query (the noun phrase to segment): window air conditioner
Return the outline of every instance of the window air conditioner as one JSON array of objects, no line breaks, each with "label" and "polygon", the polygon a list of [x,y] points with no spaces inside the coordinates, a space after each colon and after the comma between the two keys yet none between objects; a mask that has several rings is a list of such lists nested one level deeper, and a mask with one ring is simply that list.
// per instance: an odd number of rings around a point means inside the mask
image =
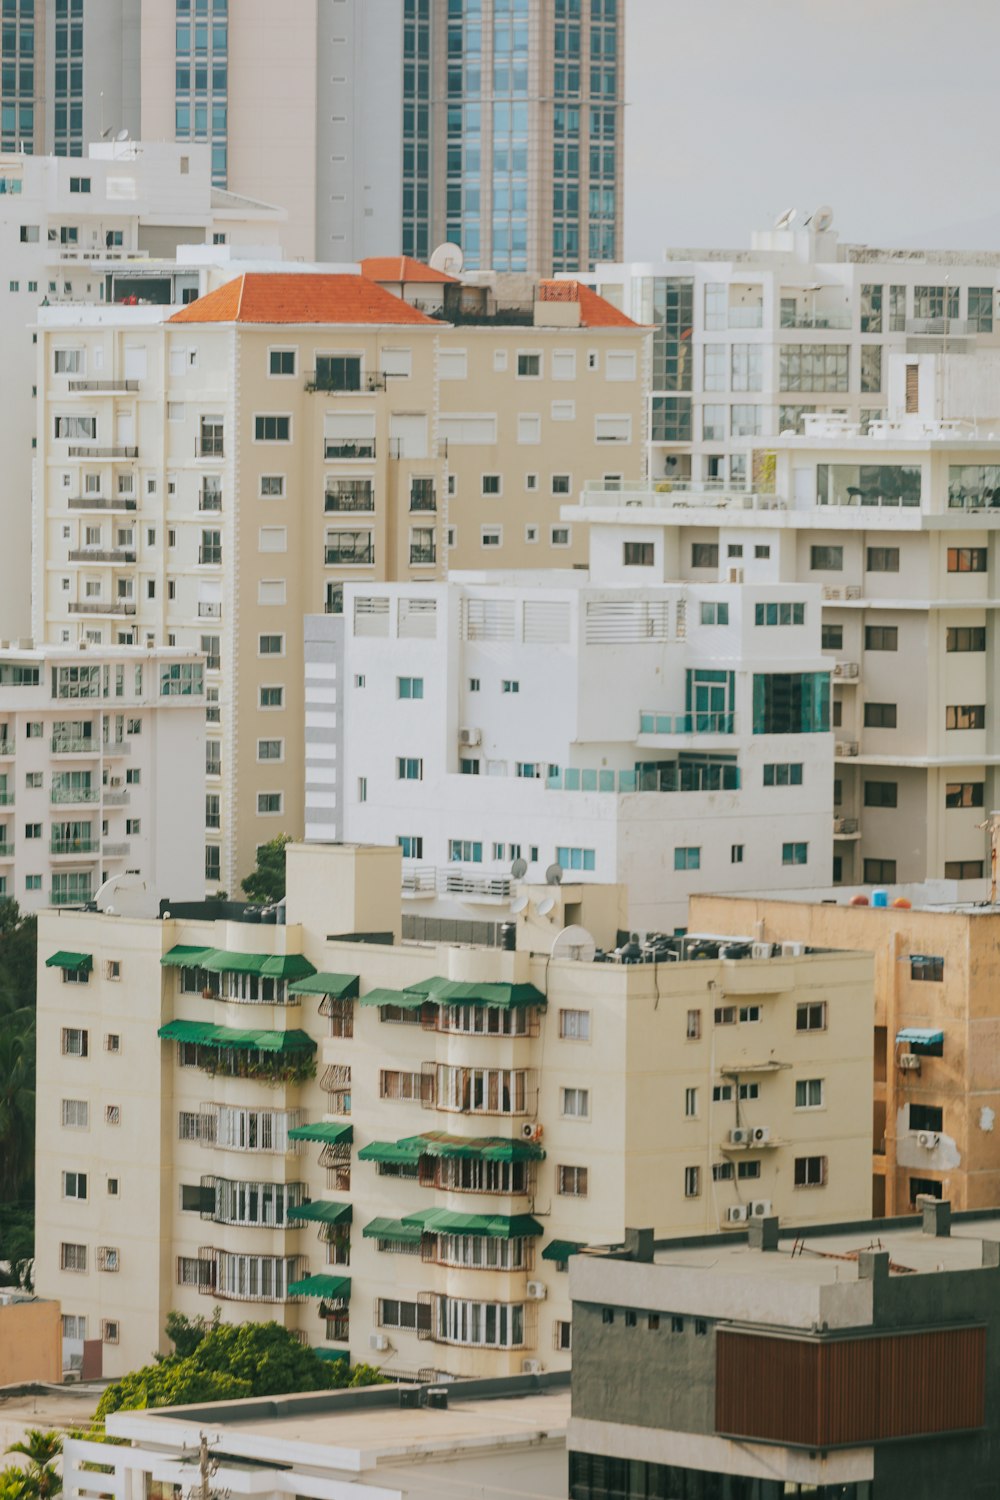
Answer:
[{"label": "window air conditioner", "polygon": [[938,1133],[930,1131],[920,1131],[917,1136],[917,1142],[923,1149],[932,1150],[938,1146],[940,1138]]},{"label": "window air conditioner", "polygon": [[725,1222],[730,1224],[745,1223],[749,1216],[749,1210],[747,1205],[736,1205],[728,1207],[725,1211]]},{"label": "window air conditioner", "polygon": [[749,1207],[749,1217],[755,1217],[762,1218],[770,1216],[772,1211],[772,1205],[771,1200],[754,1200]]},{"label": "window air conditioner", "polygon": [[729,1143],[732,1145],[744,1146],[750,1144],[752,1132],[748,1127],[736,1127],[729,1130]]},{"label": "window air conditioner", "polygon": [[911,1052],[909,1053],[903,1053],[899,1056],[898,1063],[900,1070],[905,1071],[914,1071],[919,1072],[921,1069],[921,1057],[917,1054]]},{"label": "window air conditioner", "polygon": [[369,1335],[369,1346],[373,1351],[380,1352],[385,1352],[389,1347],[389,1340],[384,1334],[378,1333],[373,1333]]},{"label": "window air conditioner", "polygon": [[542,1364],[540,1360],[532,1358],[524,1358],[521,1363],[521,1373],[527,1375],[540,1375],[542,1372]]},{"label": "window air conditioner", "polygon": [[768,943],[758,942],[752,944],[751,951],[751,955],[753,959],[770,959],[772,952],[772,946]]},{"label": "window air conditioner", "polygon": [[477,746],[481,744],[481,730],[477,728],[460,728],[459,733],[459,743],[463,746]]},{"label": "window air conditioner", "polygon": [[759,1126],[751,1128],[750,1135],[752,1144],[763,1144],[768,1142],[772,1136],[769,1127]]},{"label": "window air conditioner", "polygon": [[546,1299],[547,1293],[547,1289],[545,1283],[533,1280],[528,1280],[526,1284],[526,1296],[528,1300],[537,1301],[542,1301]]}]

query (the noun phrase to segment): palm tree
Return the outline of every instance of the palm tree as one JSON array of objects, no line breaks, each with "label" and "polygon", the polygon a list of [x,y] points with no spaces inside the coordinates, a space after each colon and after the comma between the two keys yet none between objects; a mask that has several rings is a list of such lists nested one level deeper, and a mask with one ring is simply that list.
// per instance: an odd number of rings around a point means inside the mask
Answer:
[{"label": "palm tree", "polygon": [[[9,1445],[5,1453],[19,1455],[28,1459],[27,1469],[23,1471],[24,1483],[22,1494],[25,1500],[51,1500],[61,1492],[63,1486],[62,1477],[54,1467],[54,1461],[62,1454],[62,1439],[56,1432],[37,1429],[27,1429],[26,1440]],[[12,1471],[8,1470],[3,1472],[7,1476]]]}]

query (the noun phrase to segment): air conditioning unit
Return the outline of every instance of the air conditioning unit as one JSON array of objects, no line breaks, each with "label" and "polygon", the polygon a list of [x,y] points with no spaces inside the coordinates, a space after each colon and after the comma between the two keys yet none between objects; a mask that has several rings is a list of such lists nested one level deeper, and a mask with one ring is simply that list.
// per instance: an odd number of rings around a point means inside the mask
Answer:
[{"label": "air conditioning unit", "polygon": [[725,1217],[724,1222],[730,1224],[745,1223],[749,1216],[749,1210],[747,1205],[735,1205],[728,1207],[725,1211]]},{"label": "air conditioning unit", "polygon": [[858,585],[846,586],[845,595],[846,599],[860,599],[862,596],[862,588]]},{"label": "air conditioning unit", "polygon": [[757,942],[752,944],[751,949],[751,955],[753,959],[769,959],[772,954],[772,947],[771,943]]},{"label": "air conditioning unit", "polygon": [[856,679],[859,675],[859,664],[852,661],[837,661],[834,665],[832,671],[832,676],[836,679]]},{"label": "air conditioning unit", "polygon": [[378,1352],[385,1352],[390,1348],[389,1341],[386,1335],[379,1333],[371,1333],[369,1336],[369,1346],[371,1350]]},{"label": "air conditioning unit", "polygon": [[727,582],[731,584],[742,584],[744,581],[744,571],[743,567],[736,566],[728,567],[727,574]]},{"label": "air conditioning unit", "polygon": [[858,745],[856,741],[837,741],[835,744],[835,755],[839,757],[853,757],[858,755]]},{"label": "air conditioning unit", "polygon": [[123,780],[121,776],[112,776],[109,780],[109,785],[113,788],[120,788],[123,784]]},{"label": "air conditioning unit", "polygon": [[482,738],[481,730],[477,728],[460,728],[459,733],[459,742],[461,746],[471,747],[480,745]]},{"label": "air conditioning unit", "polygon": [[524,1358],[521,1363],[521,1373],[527,1375],[540,1375],[542,1372],[542,1364],[540,1360],[531,1358]]},{"label": "air conditioning unit", "polygon": [[729,1141],[730,1145],[743,1146],[750,1144],[752,1135],[751,1129],[747,1127],[736,1127],[729,1130]]},{"label": "air conditioning unit", "polygon": [[527,1141],[536,1141],[540,1139],[542,1134],[542,1127],[536,1123],[528,1122],[524,1122],[521,1126],[521,1138]]},{"label": "air conditioning unit", "polygon": [[940,1138],[938,1133],[930,1131],[920,1131],[917,1136],[917,1141],[918,1145],[927,1150],[933,1150],[938,1146]]},{"label": "air conditioning unit", "polygon": [[800,957],[805,955],[805,944],[798,942],[783,942],[781,945],[781,957]]},{"label": "air conditioning unit", "polygon": [[912,1071],[919,1072],[921,1069],[921,1058],[918,1054],[912,1053],[901,1053],[898,1059],[898,1065],[900,1070],[905,1071]]},{"label": "air conditioning unit", "polygon": [[526,1296],[528,1300],[537,1301],[545,1301],[547,1294],[547,1288],[544,1282],[532,1280],[528,1280],[526,1284]]},{"label": "air conditioning unit", "polygon": [[843,597],[843,592],[840,587],[830,586],[824,586],[822,590],[822,596],[824,600],[828,600],[839,599]]},{"label": "air conditioning unit", "polygon": [[754,1200],[749,1207],[749,1217],[762,1218],[770,1216],[772,1211],[772,1205],[771,1200]]},{"label": "air conditioning unit", "polygon": [[759,1126],[751,1129],[749,1133],[751,1138],[751,1143],[755,1145],[767,1143],[770,1140],[771,1134],[769,1127]]}]

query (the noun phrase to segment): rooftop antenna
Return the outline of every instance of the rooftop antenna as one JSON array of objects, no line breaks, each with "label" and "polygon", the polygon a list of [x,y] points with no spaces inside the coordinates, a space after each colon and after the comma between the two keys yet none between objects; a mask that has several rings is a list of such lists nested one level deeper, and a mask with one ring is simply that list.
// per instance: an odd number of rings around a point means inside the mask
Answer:
[{"label": "rooftop antenna", "polygon": [[526,893],[522,893],[511,902],[510,910],[512,915],[517,915],[526,910],[529,904],[529,897]]},{"label": "rooftop antenna", "polygon": [[829,205],[822,205],[812,215],[811,222],[816,232],[823,233],[831,228],[834,217],[833,208]]},{"label": "rooftop antenna", "polygon": [[774,228],[780,230],[790,228],[797,217],[797,209],[793,208],[789,208],[779,214],[774,223]]},{"label": "rooftop antenna", "polygon": [[998,844],[1000,840],[1000,810],[991,810],[988,818],[976,827],[987,832],[990,839],[990,893],[989,902],[990,906],[995,906],[997,899],[997,878]]},{"label": "rooftop antenna", "polygon": [[428,264],[430,268],[451,276],[459,276],[464,266],[464,254],[462,248],[453,242],[444,242],[436,247],[430,256]]},{"label": "rooftop antenna", "polygon": [[123,127],[115,134],[115,141],[119,143],[127,141],[129,138],[129,131],[127,127]]}]

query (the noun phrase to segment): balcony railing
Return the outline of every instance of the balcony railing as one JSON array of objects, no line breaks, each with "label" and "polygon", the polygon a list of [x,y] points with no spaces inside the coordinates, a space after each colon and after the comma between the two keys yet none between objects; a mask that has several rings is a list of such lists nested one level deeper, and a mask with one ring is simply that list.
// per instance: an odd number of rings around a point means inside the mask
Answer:
[{"label": "balcony railing", "polygon": [[139,449],[134,445],[118,445],[98,446],[70,445],[68,449],[68,457],[98,460],[138,459]]},{"label": "balcony railing", "polygon": [[436,550],[435,546],[417,545],[411,545],[409,555],[410,566],[434,565],[436,561]]},{"label": "balcony railing", "polygon": [[9,790],[0,791],[0,807],[11,807],[14,805],[15,795],[13,791]]},{"label": "balcony railing", "polygon": [[843,312],[816,312],[781,313],[780,320],[780,329],[823,330],[849,330],[852,326],[851,314]]},{"label": "balcony railing", "polygon": [[437,870],[437,889],[442,894],[474,895],[491,898],[506,899],[514,894],[516,882],[509,877],[472,875],[459,868],[449,868]]},{"label": "balcony railing", "polygon": [[425,866],[402,870],[401,886],[402,892],[413,894],[421,893],[432,894],[437,892],[437,871],[435,866]]},{"label": "balcony railing", "polygon": [[93,891],[88,888],[80,891],[50,890],[49,903],[54,906],[68,905],[83,906],[93,900]]},{"label": "balcony railing", "polygon": [[93,510],[109,512],[133,512],[137,510],[137,502],[135,498],[121,495],[114,496],[90,495],[81,497],[73,497],[68,499],[67,506],[69,510]]},{"label": "balcony railing", "polygon": [[195,440],[195,458],[208,459],[222,459],[224,455],[224,441],[221,435],[199,438]]},{"label": "balcony railing", "polygon": [[118,858],[127,856],[130,849],[129,842],[102,842],[102,856],[105,858]]},{"label": "balcony railing", "polygon": [[128,806],[130,802],[130,795],[128,791],[114,791],[106,789],[105,787],[102,800],[105,807],[121,807]]},{"label": "balcony railing", "polygon": [[75,786],[53,785],[51,789],[50,800],[53,805],[82,804],[94,804],[100,801],[100,786]]},{"label": "balcony railing", "polygon": [[546,791],[627,794],[639,792],[668,793],[684,793],[740,789],[741,773],[738,765],[729,761],[717,764],[682,764],[671,762],[638,770],[632,769],[617,770],[606,768],[566,768],[545,777]]},{"label": "balcony railing", "polygon": [[979,331],[977,323],[966,320],[941,316],[926,318],[907,318],[905,324],[905,333],[913,335],[933,335],[963,337],[975,334]]},{"label": "balcony railing", "polygon": [[53,837],[50,843],[50,853],[54,855],[83,855],[96,854],[100,852],[99,840],[89,837],[64,839]]},{"label": "balcony railing", "polygon": [[739,307],[729,306],[727,320],[729,329],[757,329],[763,327],[763,309],[762,305]]},{"label": "balcony railing", "polygon": [[208,601],[199,601],[198,605],[197,612],[199,618],[208,618],[217,619],[222,617],[222,606],[221,602]]},{"label": "balcony railing", "polygon": [[131,755],[132,751],[132,742],[126,739],[102,740],[102,750],[104,755],[109,757]]},{"label": "balcony railing", "polygon": [[374,508],[374,497],[372,492],[355,494],[347,494],[334,491],[325,492],[324,509],[326,513],[343,513],[372,512]]},{"label": "balcony railing", "polygon": [[86,600],[70,602],[68,609],[70,614],[102,615],[117,616],[134,616],[137,612],[135,602],[125,600],[107,601]]},{"label": "balcony railing", "polygon": [[356,395],[367,392],[380,392],[386,390],[386,377],[384,373],[374,373],[362,374],[356,383],[345,384],[342,379],[328,372],[313,370],[307,377],[304,389],[310,393],[317,392],[339,395]]},{"label": "balcony railing", "polygon": [[0,757],[8,757],[15,755],[15,741],[3,738],[0,742]]},{"label": "balcony railing", "polygon": [[72,379],[68,381],[68,390],[72,393],[137,393],[141,387],[138,379],[105,379],[101,380],[81,379],[76,380]]},{"label": "balcony railing", "polygon": [[0,859],[8,859],[14,857],[14,844],[5,841],[0,843]]},{"label": "balcony railing", "polygon": [[208,491],[202,490],[199,494],[199,511],[203,513],[210,512],[222,512],[222,491]]},{"label": "balcony railing", "polygon": [[373,437],[348,440],[326,440],[324,446],[324,458],[329,461],[361,461],[374,459],[376,455],[376,441]]},{"label": "balcony railing", "polygon": [[835,837],[849,837],[859,833],[859,822],[857,818],[837,816],[833,820],[833,831]]},{"label": "balcony railing", "polygon": [[100,742],[96,737],[88,736],[52,736],[50,743],[52,754],[75,754],[82,753],[96,756],[99,752]]},{"label": "balcony railing", "polygon": [[432,489],[428,492],[411,492],[409,512],[433,513],[437,511],[436,495]]},{"label": "balcony railing", "polygon": [[326,546],[324,553],[324,560],[326,565],[372,565],[374,561],[374,547],[354,549],[343,549],[332,546]]},{"label": "balcony railing", "polygon": [[643,735],[684,735],[717,734],[730,735],[736,733],[736,715],[730,711],[722,712],[700,711],[669,712],[641,711],[639,733]]},{"label": "balcony railing", "polygon": [[71,549],[68,555],[69,561],[85,563],[119,563],[123,564],[136,562],[136,554],[135,550],[120,548],[113,549],[91,548],[86,547],[78,549]]}]

